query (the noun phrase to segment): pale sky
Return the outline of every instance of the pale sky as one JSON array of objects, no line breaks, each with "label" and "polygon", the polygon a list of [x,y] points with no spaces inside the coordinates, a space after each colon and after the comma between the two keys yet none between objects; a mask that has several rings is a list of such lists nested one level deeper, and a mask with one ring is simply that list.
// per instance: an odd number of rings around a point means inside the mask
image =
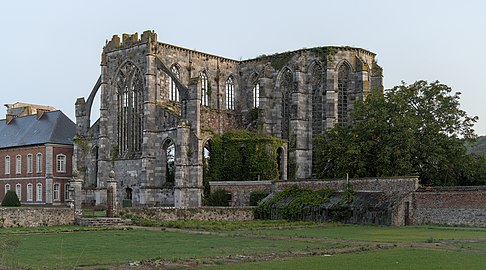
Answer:
[{"label": "pale sky", "polygon": [[[100,73],[100,55],[106,40],[114,34],[131,33],[154,29],[158,36],[159,41],[235,59],[246,59],[265,54],[329,45],[361,47],[377,54],[378,63],[384,68],[385,88],[390,88],[404,81],[410,84],[417,80],[440,81],[452,87],[454,92],[461,92],[461,106],[470,115],[477,115],[480,119],[476,125],[478,135],[486,135],[486,85],[481,74],[486,63],[486,1],[413,0],[401,1],[353,1],[286,0],[272,1],[256,0],[232,1],[194,1],[190,0],[172,1],[102,1],[25,1],[17,0],[0,2],[0,104],[23,102],[53,106],[61,110],[74,121],[74,103],[76,98],[88,96]],[[5,117],[5,107],[0,113],[0,119]]]}]

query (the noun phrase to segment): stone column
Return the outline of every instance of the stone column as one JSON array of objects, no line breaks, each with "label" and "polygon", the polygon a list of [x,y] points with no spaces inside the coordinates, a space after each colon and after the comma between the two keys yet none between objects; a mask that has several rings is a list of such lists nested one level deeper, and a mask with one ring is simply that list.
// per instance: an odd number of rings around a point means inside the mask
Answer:
[{"label": "stone column", "polygon": [[109,178],[106,183],[107,183],[107,217],[114,217],[117,213],[118,206],[117,199],[117,183],[115,179],[115,173],[114,171],[110,171],[109,176]]},{"label": "stone column", "polygon": [[73,193],[71,199],[72,201],[75,214],[75,218],[79,218],[82,217],[82,190],[83,180],[80,175],[78,171],[75,169],[72,174],[72,178],[70,182],[69,181],[70,188],[72,188]]}]

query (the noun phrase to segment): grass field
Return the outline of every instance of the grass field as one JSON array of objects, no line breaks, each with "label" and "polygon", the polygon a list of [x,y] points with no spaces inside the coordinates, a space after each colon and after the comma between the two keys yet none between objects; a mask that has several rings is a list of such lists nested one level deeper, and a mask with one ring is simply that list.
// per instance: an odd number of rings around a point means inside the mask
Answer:
[{"label": "grass field", "polygon": [[[486,229],[480,228],[448,227],[429,226],[425,227],[387,227],[332,224],[296,223],[280,221],[226,222],[187,222],[163,223],[163,227],[117,229],[113,228],[91,228],[75,226],[28,228],[0,229],[0,267],[12,267],[22,269],[127,269],[159,269],[164,267],[181,268],[198,266],[219,269],[322,269],[328,267],[337,269],[486,269]],[[138,267],[130,267],[129,262],[140,262]]]}]

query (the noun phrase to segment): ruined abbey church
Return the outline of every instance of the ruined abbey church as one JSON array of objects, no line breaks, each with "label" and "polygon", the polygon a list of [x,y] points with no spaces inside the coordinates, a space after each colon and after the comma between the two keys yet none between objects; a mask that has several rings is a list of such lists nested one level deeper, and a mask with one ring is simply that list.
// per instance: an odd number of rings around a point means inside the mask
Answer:
[{"label": "ruined abbey church", "polygon": [[[298,165],[294,174],[289,178],[306,179],[313,177],[313,138],[336,124],[347,124],[354,101],[361,99],[372,89],[382,90],[382,68],[377,65],[374,53],[360,48],[344,47],[319,47],[288,52],[239,61],[158,42],[156,33],[146,30],[141,36],[124,34],[121,39],[115,35],[103,48],[101,60],[101,74],[88,98],[79,98],[76,102],[75,166],[83,180],[83,200],[87,203],[104,203],[107,197],[107,179],[116,179],[116,197],[119,202],[129,201],[134,206],[158,206],[197,207],[202,205],[203,171],[204,150],[213,134],[221,134],[226,131],[250,129],[282,139],[286,142],[279,149],[279,179],[264,179],[287,181],[287,163],[291,158]],[[98,94],[100,99],[100,119],[90,122],[93,101]],[[173,173],[173,181],[169,182],[168,173]]]}]

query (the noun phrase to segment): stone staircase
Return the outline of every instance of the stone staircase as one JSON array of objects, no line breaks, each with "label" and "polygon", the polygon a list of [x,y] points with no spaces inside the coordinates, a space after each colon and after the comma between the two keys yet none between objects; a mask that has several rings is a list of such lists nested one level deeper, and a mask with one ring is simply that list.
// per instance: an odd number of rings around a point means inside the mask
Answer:
[{"label": "stone staircase", "polygon": [[115,218],[101,217],[98,217],[94,218],[79,218],[75,221],[77,225],[86,226],[128,226],[132,225],[132,221],[129,219]]}]

